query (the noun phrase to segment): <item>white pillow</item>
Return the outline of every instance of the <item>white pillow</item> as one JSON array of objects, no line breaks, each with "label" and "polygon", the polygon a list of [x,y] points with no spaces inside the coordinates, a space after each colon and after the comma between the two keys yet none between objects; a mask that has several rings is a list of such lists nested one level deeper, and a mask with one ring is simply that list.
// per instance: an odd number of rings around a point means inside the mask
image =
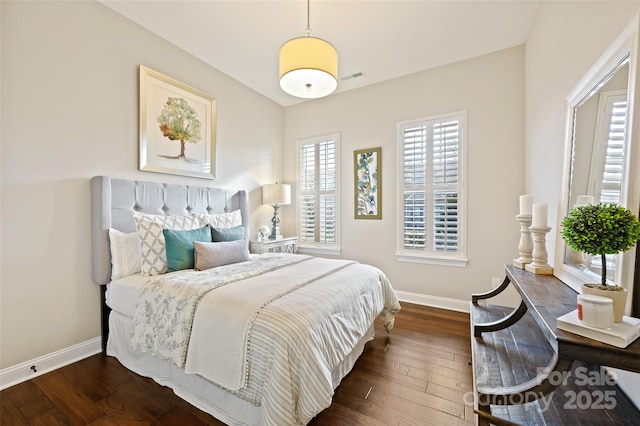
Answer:
[{"label": "white pillow", "polygon": [[140,244],[137,232],[129,233],[124,233],[112,228],[108,230],[110,242],[111,258],[112,267],[111,280],[115,280],[124,277],[141,272],[140,251]]},{"label": "white pillow", "polygon": [[133,212],[133,217],[135,222],[140,243],[141,271],[143,275],[148,276],[163,274],[168,271],[168,267],[166,257],[166,250],[163,229],[184,230],[193,230],[201,227],[199,218],[195,216],[168,216],[147,214],[138,212]]},{"label": "white pillow", "polygon": [[241,211],[239,209],[228,213],[212,214],[193,213],[195,217],[196,216],[200,219],[202,227],[208,224],[215,228],[232,228],[237,226],[242,225]]},{"label": "white pillow", "polygon": [[234,263],[250,260],[247,240],[246,239],[224,242],[213,242],[211,243],[194,241],[195,257],[195,270],[203,270]]}]

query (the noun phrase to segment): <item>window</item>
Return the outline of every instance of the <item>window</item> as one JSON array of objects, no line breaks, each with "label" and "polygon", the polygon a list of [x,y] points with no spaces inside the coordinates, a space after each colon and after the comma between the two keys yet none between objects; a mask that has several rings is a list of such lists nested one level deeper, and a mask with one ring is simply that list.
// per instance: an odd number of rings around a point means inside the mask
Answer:
[{"label": "window", "polygon": [[463,174],[464,168],[464,148],[466,112],[403,122],[398,124],[399,166],[400,175],[398,237],[398,259],[406,261],[415,261],[466,266],[466,251]]},{"label": "window", "polygon": [[297,141],[298,153],[298,210],[297,214],[298,224],[299,248],[303,251],[312,251],[316,249],[323,251],[339,250],[339,228],[338,219],[339,215],[338,190],[339,186],[338,159],[340,134],[333,134],[300,140]]}]

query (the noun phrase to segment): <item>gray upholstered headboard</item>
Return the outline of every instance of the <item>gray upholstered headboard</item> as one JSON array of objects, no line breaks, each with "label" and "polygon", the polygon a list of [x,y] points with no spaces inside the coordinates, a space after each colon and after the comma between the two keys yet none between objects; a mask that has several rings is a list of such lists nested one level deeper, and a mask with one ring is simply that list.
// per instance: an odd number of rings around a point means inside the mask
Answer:
[{"label": "gray upholstered headboard", "polygon": [[241,210],[242,221],[245,226],[245,239],[249,236],[248,217],[248,193],[243,190],[229,190],[217,188],[146,182],[116,179],[104,176],[96,176],[91,179],[92,207],[92,263],[93,281],[98,284],[108,284],[111,276],[111,257],[108,233],[109,227],[125,232],[134,232],[136,228],[132,215],[132,211],[163,215],[187,215],[195,212],[213,214]]}]

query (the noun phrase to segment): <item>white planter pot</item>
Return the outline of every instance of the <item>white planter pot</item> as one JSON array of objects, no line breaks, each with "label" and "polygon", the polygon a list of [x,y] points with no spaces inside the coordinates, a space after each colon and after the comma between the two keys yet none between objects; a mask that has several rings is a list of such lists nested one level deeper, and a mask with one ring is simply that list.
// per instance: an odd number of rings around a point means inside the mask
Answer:
[{"label": "white planter pot", "polygon": [[603,290],[601,289],[589,287],[587,284],[583,284],[582,289],[583,294],[590,294],[599,296],[606,297],[613,300],[614,318],[614,322],[621,322],[626,304],[627,294],[628,293],[626,289],[622,289],[622,291]]}]

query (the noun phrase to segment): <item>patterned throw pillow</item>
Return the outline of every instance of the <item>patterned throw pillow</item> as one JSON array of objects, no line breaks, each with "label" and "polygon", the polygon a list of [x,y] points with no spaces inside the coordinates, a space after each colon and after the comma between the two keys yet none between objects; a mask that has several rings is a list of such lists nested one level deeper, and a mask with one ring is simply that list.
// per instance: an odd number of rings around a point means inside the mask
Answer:
[{"label": "patterned throw pillow", "polygon": [[147,214],[138,212],[133,212],[133,216],[136,226],[140,242],[141,266],[141,271],[143,275],[148,276],[162,274],[168,271],[165,242],[163,233],[163,229],[186,230],[190,230],[202,227],[199,217],[193,215],[189,216],[167,216]]},{"label": "patterned throw pillow", "polygon": [[242,225],[242,219],[240,209],[228,213],[212,214],[206,214],[196,213],[193,215],[200,218],[202,226],[209,224],[213,228],[230,228]]}]

